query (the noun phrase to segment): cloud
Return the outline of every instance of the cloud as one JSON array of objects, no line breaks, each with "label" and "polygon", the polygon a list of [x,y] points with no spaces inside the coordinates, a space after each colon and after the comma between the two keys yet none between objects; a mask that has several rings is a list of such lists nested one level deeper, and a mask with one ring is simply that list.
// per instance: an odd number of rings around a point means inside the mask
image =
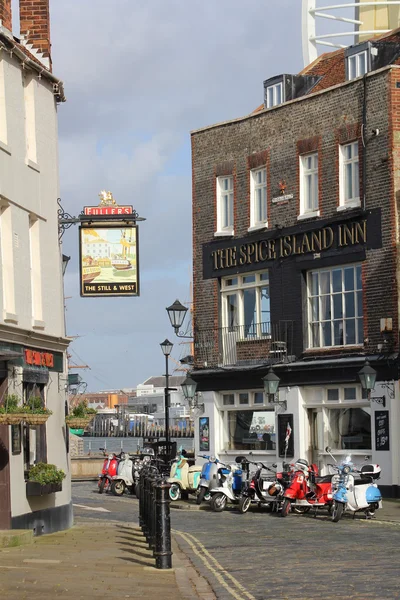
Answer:
[{"label": "cloud", "polygon": [[[53,57],[54,73],[64,81],[68,102],[59,107],[61,197],[64,209],[76,216],[84,205],[98,205],[97,193],[104,188],[111,190],[119,203],[132,205],[147,219],[140,226],[141,297],[126,299],[83,299],[79,297],[77,227],[65,232],[63,252],[72,256],[65,280],[67,300],[67,333],[83,335],[73,342],[72,350],[93,368],[84,374],[91,390],[107,387],[132,387],[151,375],[163,372],[163,358],[158,345],[166,336],[176,342],[164,308],[177,298],[189,299],[191,260],[191,191],[190,130],[249,113],[263,101],[263,80],[278,73],[299,71],[301,67],[300,20],[301,3],[290,0],[167,0],[71,0],[51,3]],[[187,354],[189,348],[175,343],[174,355]]]}]

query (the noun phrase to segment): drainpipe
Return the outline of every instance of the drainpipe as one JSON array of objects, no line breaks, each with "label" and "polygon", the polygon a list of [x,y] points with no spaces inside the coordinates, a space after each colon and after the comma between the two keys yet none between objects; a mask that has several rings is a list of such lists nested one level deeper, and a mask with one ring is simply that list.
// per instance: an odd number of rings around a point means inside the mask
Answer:
[{"label": "drainpipe", "polygon": [[367,74],[364,74],[363,81],[363,106],[362,121],[361,136],[363,148],[362,173],[362,180],[363,198],[362,205],[363,211],[366,211],[366,166],[367,162],[366,139],[367,113]]}]

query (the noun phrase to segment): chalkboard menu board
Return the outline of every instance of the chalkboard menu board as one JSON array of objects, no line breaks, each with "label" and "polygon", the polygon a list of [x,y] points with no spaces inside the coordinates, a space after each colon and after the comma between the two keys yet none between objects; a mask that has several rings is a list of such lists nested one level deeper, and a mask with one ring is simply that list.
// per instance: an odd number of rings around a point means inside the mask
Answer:
[{"label": "chalkboard menu board", "polygon": [[389,410],[384,410],[380,411],[375,411],[375,442],[377,451],[387,451],[390,449],[389,440]]},{"label": "chalkboard menu board", "polygon": [[278,433],[279,453],[279,457],[284,458],[290,458],[294,456],[294,442],[293,419],[293,414],[278,414]]}]

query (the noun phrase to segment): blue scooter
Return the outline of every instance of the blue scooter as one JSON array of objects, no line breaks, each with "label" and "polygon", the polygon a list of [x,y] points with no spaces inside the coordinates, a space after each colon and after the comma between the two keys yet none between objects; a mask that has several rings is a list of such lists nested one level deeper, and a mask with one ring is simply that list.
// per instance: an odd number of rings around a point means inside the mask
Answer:
[{"label": "blue scooter", "polygon": [[[376,464],[365,464],[358,470],[352,462],[350,456],[347,456],[341,464],[331,465],[337,469],[337,474],[332,477],[332,486],[333,504],[331,516],[333,522],[338,522],[345,511],[352,512],[354,518],[356,512],[364,511],[366,518],[370,518],[374,516],[376,510],[382,507],[382,498],[381,493],[375,481],[380,478],[381,468]],[[331,449],[327,446],[326,451],[337,462],[331,453]]]},{"label": "blue scooter", "polygon": [[199,488],[199,492],[196,500],[197,504],[201,504],[202,500],[210,500],[210,491],[221,486],[221,477],[228,474],[230,472],[224,463],[220,462],[218,458],[206,455],[198,455],[199,457],[207,460],[207,462],[203,465],[200,477]]}]

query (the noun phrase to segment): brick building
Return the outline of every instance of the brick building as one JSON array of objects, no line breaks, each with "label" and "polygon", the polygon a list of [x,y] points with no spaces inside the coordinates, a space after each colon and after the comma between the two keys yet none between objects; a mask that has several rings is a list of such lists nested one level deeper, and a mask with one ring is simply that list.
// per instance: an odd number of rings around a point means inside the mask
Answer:
[{"label": "brick building", "polygon": [[[283,74],[264,81],[264,104],[247,116],[192,131],[194,328],[195,350],[193,374],[204,403],[203,419],[209,417],[211,451],[223,458],[250,451],[266,463],[295,455],[318,463],[323,472],[329,459],[324,449],[331,445],[337,458],[350,453],[356,462],[368,457],[382,466],[382,489],[388,496],[400,494],[399,392],[398,213],[400,174],[400,29],[382,37],[323,55],[297,75]],[[378,375],[370,397],[362,388],[358,374],[367,359]],[[276,397],[265,396],[262,379],[270,369],[281,379]],[[292,432],[287,445],[285,440],[288,423]]]}]

